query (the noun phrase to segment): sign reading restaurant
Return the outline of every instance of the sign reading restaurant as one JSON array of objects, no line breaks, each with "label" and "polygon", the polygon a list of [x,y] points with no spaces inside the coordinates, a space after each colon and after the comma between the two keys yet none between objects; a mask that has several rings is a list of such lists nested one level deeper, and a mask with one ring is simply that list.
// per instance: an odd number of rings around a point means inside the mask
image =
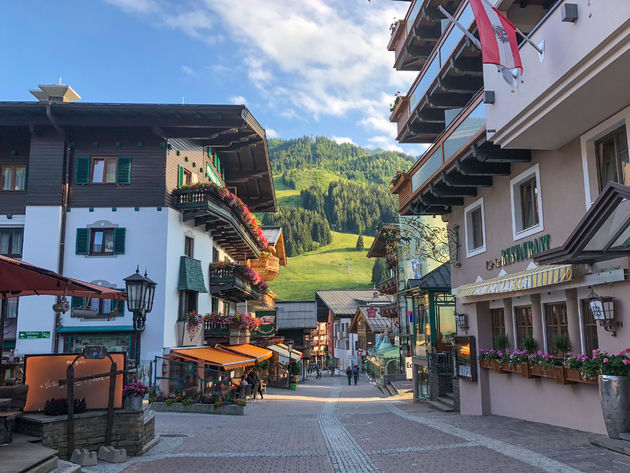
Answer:
[{"label": "sign reading restaurant", "polygon": [[490,260],[486,262],[486,266],[487,270],[491,270],[496,267],[497,268],[509,265],[514,263],[528,260],[533,256],[539,253],[550,249],[550,235],[546,234],[529,241],[524,242],[505,249],[501,251],[501,258],[497,258],[496,260]]}]

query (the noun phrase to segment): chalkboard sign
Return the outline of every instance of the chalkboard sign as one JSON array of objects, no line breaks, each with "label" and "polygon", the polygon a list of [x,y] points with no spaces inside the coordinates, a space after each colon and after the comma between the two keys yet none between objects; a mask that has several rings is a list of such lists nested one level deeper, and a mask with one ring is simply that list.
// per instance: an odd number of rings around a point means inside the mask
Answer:
[{"label": "chalkboard sign", "polygon": [[[67,398],[67,388],[65,384],[60,386],[58,381],[67,379],[66,369],[76,358],[77,354],[52,354],[50,355],[26,355],[25,360],[25,373],[24,384],[29,386],[24,412],[37,412],[42,411],[47,400],[53,398]],[[74,399],[86,398],[86,409],[107,409],[108,403],[111,362],[109,358],[99,359],[89,359],[81,358],[74,364],[74,377],[78,378],[103,373],[103,377],[75,382],[74,393]],[[123,375],[119,373],[116,377],[116,383],[114,399],[114,408],[118,409],[122,408]],[[119,370],[125,370],[126,357],[124,353],[110,353]]]},{"label": "chalkboard sign", "polygon": [[455,360],[456,376],[459,378],[475,382],[477,381],[477,371],[476,348],[474,336],[454,336],[455,344]]}]

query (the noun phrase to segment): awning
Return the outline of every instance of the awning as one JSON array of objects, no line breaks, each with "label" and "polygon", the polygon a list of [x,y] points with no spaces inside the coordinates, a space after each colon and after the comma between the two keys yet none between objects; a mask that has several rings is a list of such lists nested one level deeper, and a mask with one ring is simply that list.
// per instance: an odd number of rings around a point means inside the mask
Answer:
[{"label": "awning", "polygon": [[571,280],[573,276],[572,265],[542,265],[536,268],[478,282],[461,286],[457,288],[456,297],[479,296],[490,294],[508,293],[527,290],[550,285],[566,282]]},{"label": "awning", "polygon": [[193,291],[201,293],[208,293],[204,282],[202,266],[200,261],[186,256],[181,256],[180,263],[179,275],[178,290],[182,290]]},{"label": "awning", "polygon": [[290,358],[294,360],[301,359],[304,355],[299,351],[295,350],[291,350],[291,354],[289,354],[288,346],[281,344],[277,344],[275,345],[271,345],[267,347],[269,349],[288,359]]},{"label": "awning", "polygon": [[208,347],[204,347],[202,348],[196,348],[171,350],[171,355],[200,360],[210,364],[224,368],[226,370],[232,370],[244,367],[252,366],[256,363],[256,359],[219,349]]},{"label": "awning", "polygon": [[63,326],[56,329],[57,333],[100,333],[123,332],[133,332],[133,326]]},{"label": "awning", "polygon": [[242,344],[238,345],[229,345],[231,346],[218,345],[217,347],[239,354],[254,358],[259,362],[263,361],[272,357],[272,351],[267,349],[255,346],[248,344]]}]

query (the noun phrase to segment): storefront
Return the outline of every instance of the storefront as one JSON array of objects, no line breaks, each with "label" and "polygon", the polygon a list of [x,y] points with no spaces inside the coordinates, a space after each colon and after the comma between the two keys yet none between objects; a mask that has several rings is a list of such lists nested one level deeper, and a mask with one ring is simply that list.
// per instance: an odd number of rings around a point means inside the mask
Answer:
[{"label": "storefront", "polygon": [[76,353],[80,352],[87,346],[106,346],[109,353],[133,353],[133,326],[62,326],[57,331],[63,339],[64,353]]}]

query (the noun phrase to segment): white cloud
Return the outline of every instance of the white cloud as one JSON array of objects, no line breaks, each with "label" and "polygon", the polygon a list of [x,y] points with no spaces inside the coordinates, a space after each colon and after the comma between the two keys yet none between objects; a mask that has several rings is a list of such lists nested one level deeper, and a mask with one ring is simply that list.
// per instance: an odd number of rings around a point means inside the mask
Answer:
[{"label": "white cloud", "polygon": [[332,140],[339,144],[343,144],[345,143],[355,145],[354,141],[349,137],[340,137],[334,136],[333,135]]},{"label": "white cloud", "polygon": [[152,0],[104,0],[108,3],[120,8],[124,11],[129,13],[133,13],[144,14],[157,11],[158,7],[156,3]]},{"label": "white cloud", "polygon": [[279,136],[277,132],[273,129],[269,128],[266,128],[266,135],[268,139],[274,139],[279,138]]},{"label": "white cloud", "polygon": [[237,105],[246,105],[247,107],[248,103],[244,96],[233,96],[228,99],[228,101],[229,103]]},{"label": "white cloud", "polygon": [[182,72],[187,75],[194,76],[196,75],[195,71],[190,67],[186,65],[182,65],[181,68]]}]

